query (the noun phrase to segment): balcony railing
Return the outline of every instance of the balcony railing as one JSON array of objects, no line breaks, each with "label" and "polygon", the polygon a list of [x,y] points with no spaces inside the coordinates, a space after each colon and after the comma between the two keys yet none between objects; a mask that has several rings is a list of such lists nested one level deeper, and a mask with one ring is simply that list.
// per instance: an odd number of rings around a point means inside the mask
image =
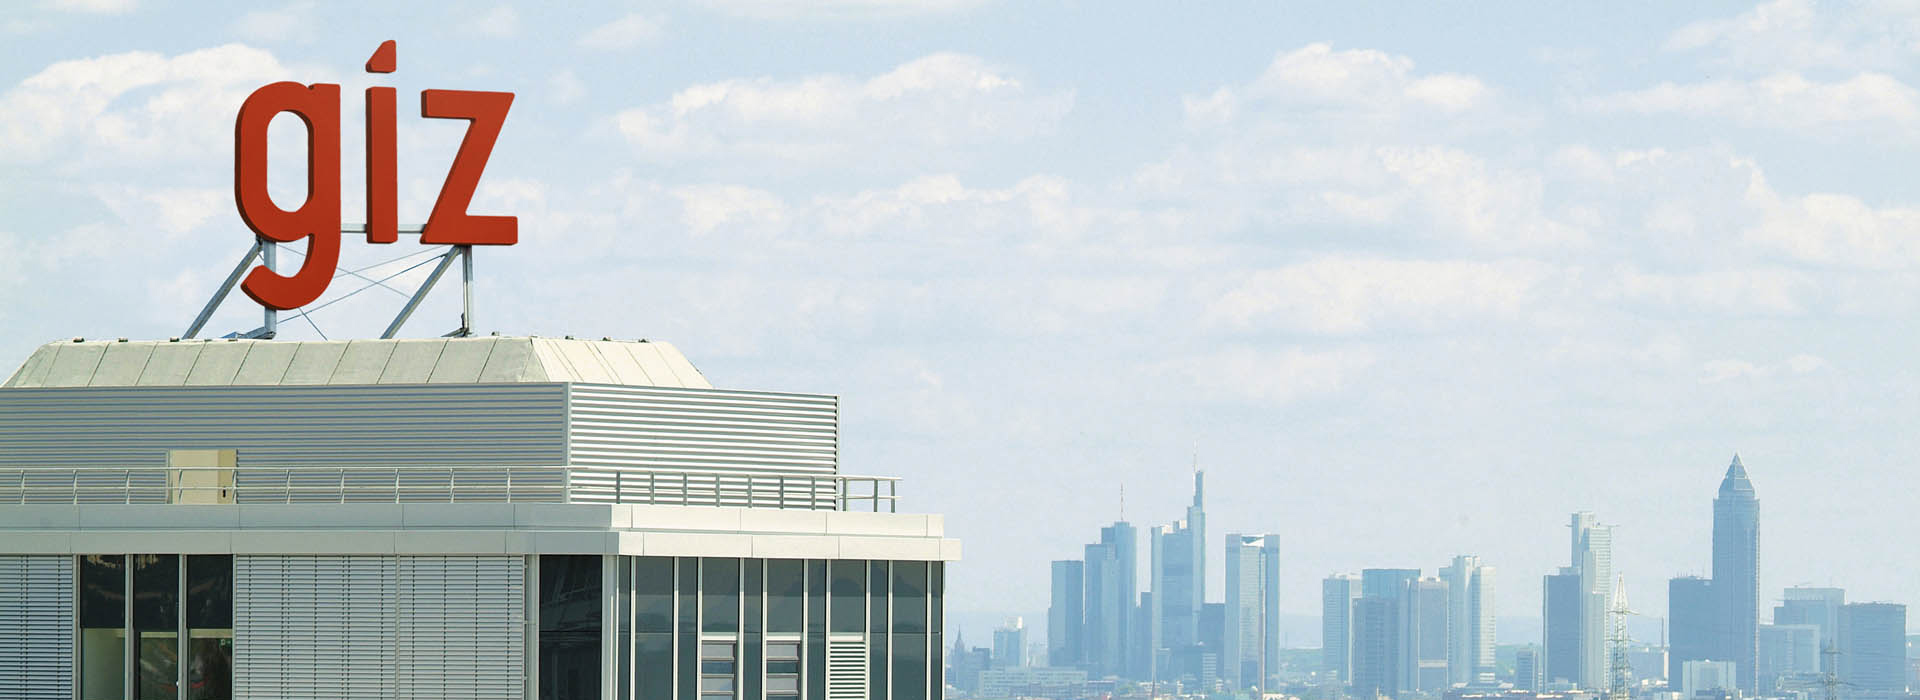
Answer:
[{"label": "balcony railing", "polygon": [[[38,504],[331,504],[354,503],[595,503],[887,512],[897,512],[898,477],[829,475],[737,474],[598,467],[407,466],[403,467],[241,467],[225,470],[214,468],[0,468],[0,506]],[[204,476],[231,470],[231,479]],[[202,475],[198,478],[180,478],[185,472]]]}]

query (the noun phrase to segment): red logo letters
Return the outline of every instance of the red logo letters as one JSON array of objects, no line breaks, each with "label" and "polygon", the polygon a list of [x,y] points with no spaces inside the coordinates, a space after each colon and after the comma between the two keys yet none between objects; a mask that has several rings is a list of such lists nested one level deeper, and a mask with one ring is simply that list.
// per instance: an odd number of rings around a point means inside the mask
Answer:
[{"label": "red logo letters", "polygon": [[[235,124],[235,198],[242,220],[262,239],[272,242],[309,241],[306,259],[295,274],[284,277],[262,266],[254,268],[242,283],[243,292],[265,307],[282,310],[297,309],[321,297],[334,275],[341,247],[340,86],[278,82],[256,89],[241,106]],[[512,102],[513,93],[426,89],[421,96],[421,117],[469,120],[468,129],[420,237],[422,243],[436,245],[511,245],[517,242],[517,218],[510,216],[477,216],[466,212]],[[366,173],[367,239],[369,243],[391,244],[398,239],[397,198],[396,90],[387,86],[366,89]],[[297,115],[307,128],[308,167],[306,200],[294,211],[281,210],[267,192],[267,126],[282,111]],[[385,41],[365,65],[369,73],[392,73],[395,69],[395,43]]]}]

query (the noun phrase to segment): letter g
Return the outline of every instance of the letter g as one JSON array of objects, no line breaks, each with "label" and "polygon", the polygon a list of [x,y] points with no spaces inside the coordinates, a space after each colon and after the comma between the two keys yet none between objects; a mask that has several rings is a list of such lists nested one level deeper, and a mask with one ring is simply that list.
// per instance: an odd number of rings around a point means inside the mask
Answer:
[{"label": "letter g", "polygon": [[[268,241],[290,243],[306,238],[310,241],[301,268],[289,278],[261,266],[254,268],[242,283],[243,292],[265,307],[282,310],[300,308],[319,298],[330,284],[337,265],[341,246],[340,111],[339,85],[328,84],[303,85],[295,82],[276,82],[255,90],[240,107],[235,127],[235,200],[242,219],[259,237]],[[292,112],[306,125],[308,154],[307,197],[299,208],[291,212],[280,209],[269,197],[267,170],[267,131],[272,118],[282,112]]]}]

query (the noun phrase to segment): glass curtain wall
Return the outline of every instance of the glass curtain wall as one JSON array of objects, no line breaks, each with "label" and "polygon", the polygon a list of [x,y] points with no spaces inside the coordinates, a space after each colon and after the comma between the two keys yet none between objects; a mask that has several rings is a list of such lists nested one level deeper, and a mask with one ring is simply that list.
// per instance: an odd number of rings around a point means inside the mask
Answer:
[{"label": "glass curtain wall", "polygon": [[[232,700],[232,556],[226,555],[131,554],[78,556],[78,644],[80,667],[80,700]],[[183,632],[188,640],[184,665],[181,643]]]},{"label": "glass curtain wall", "polygon": [[[837,651],[847,644],[865,644],[868,697],[872,700],[937,700],[943,697],[938,652],[943,566],[937,562],[711,558],[621,557],[619,596],[621,614],[632,616],[631,632],[622,634],[619,677],[629,686],[617,690],[616,697],[681,700],[794,700],[826,697],[829,640]],[[849,670],[835,661],[836,679]]]},{"label": "glass curtain wall", "polygon": [[600,700],[602,608],[602,558],[596,555],[544,555],[539,558],[539,597],[538,700]]}]

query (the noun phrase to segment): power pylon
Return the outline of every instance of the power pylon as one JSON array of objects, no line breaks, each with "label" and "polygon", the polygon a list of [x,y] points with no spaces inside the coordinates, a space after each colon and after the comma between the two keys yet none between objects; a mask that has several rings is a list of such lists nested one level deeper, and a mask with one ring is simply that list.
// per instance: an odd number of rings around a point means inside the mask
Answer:
[{"label": "power pylon", "polygon": [[1626,616],[1639,614],[1628,607],[1624,576],[1616,577],[1612,598],[1615,605],[1608,612],[1609,634],[1608,638],[1610,675],[1607,696],[1610,700],[1628,700],[1631,695],[1631,669],[1627,654],[1627,646],[1632,640],[1626,628]]}]

